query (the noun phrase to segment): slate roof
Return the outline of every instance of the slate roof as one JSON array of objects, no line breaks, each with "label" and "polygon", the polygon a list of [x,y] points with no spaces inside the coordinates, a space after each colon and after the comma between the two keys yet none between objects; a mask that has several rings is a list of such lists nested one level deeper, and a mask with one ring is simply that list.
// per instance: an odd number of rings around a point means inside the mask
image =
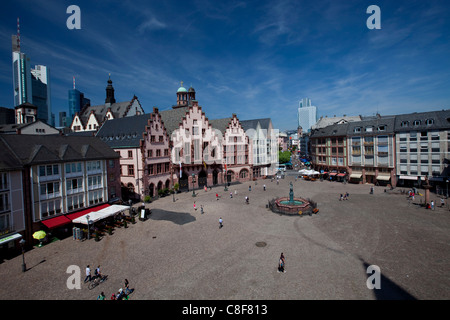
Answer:
[{"label": "slate roof", "polygon": [[228,127],[232,119],[230,116],[229,118],[215,119],[208,120],[212,127],[213,128],[219,130],[222,134],[223,135]]},{"label": "slate roof", "polygon": [[141,115],[108,120],[104,123],[95,136],[106,142],[111,148],[138,148],[140,145],[140,140],[147,124],[152,114],[145,114]]},{"label": "slate roof", "polygon": [[360,121],[362,117],[358,116],[344,116],[342,117],[324,117],[318,120],[316,124],[312,126],[312,130],[326,127],[340,122],[343,123],[347,122]]},{"label": "slate roof", "polygon": [[259,122],[261,129],[267,129],[268,131],[271,121],[271,119],[269,118],[263,118],[261,119],[241,120],[240,121],[242,128],[243,126],[244,131],[246,131],[249,129],[256,129]]},{"label": "slate roof", "polygon": [[330,125],[322,128],[314,129],[311,132],[310,139],[321,137],[340,136],[346,136],[348,131],[349,123],[346,122],[346,123]]},{"label": "slate roof", "polygon": [[[366,120],[351,122],[348,123],[348,129],[347,133],[349,136],[354,135],[365,135],[384,134],[390,134],[394,133],[395,116],[381,116],[379,117],[372,117],[364,118],[368,120]],[[365,128],[370,126],[374,128],[372,132],[365,132]],[[354,132],[354,129],[359,127],[361,128],[361,132],[357,133]],[[378,131],[379,126],[384,126],[384,131]]]},{"label": "slate roof", "polygon": [[106,144],[98,138],[94,137],[54,135],[18,135],[0,134],[0,147],[4,146],[3,150],[8,150],[8,152],[2,152],[0,158],[0,163],[11,164],[11,160],[19,166],[41,164],[60,162],[67,162],[85,160],[93,160],[114,159],[120,156]]},{"label": "slate roof", "polygon": [[[425,112],[405,114],[395,116],[395,132],[416,131],[437,130],[450,129],[450,109],[445,110]],[[421,120],[421,124],[417,126],[413,125],[415,120]],[[434,124],[427,125],[426,122],[427,119],[432,119]],[[407,127],[401,125],[403,121],[408,121],[409,123]]]}]

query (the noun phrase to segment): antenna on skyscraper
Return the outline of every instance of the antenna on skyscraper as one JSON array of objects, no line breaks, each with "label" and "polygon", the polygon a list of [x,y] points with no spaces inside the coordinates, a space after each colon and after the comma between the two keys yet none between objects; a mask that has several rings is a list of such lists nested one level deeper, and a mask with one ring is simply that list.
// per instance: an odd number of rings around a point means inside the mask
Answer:
[{"label": "antenna on skyscraper", "polygon": [[76,89],[75,82],[75,76],[73,76],[73,89]]},{"label": "antenna on skyscraper", "polygon": [[20,51],[20,27],[19,16],[17,19],[17,46],[19,53]]}]

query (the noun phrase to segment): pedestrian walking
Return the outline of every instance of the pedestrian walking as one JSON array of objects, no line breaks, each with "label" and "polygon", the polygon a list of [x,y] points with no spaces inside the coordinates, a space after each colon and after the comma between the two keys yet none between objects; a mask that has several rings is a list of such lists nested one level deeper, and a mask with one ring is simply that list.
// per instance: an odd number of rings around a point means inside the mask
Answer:
[{"label": "pedestrian walking", "polygon": [[440,199],[441,207],[444,207],[445,203],[445,202],[444,198],[442,198]]},{"label": "pedestrian walking", "polygon": [[341,193],[340,196],[339,201],[342,201],[343,199],[343,195]]},{"label": "pedestrian walking", "polygon": [[278,272],[282,272],[283,273],[285,272],[284,267],[284,263],[282,259],[280,257],[278,265]]},{"label": "pedestrian walking", "polygon": [[201,214],[205,213],[204,212],[204,209],[202,204],[201,206]]},{"label": "pedestrian walking", "polygon": [[106,297],[105,296],[104,292],[100,292],[102,293],[97,297],[97,300],[105,300]]},{"label": "pedestrian walking", "polygon": [[251,185],[249,185],[249,191],[251,191]]},{"label": "pedestrian walking", "polygon": [[233,194],[234,193],[230,192],[230,198],[233,198]]},{"label": "pedestrian walking", "polygon": [[222,228],[223,226],[223,220],[220,216],[219,221],[219,228]]},{"label": "pedestrian walking", "polygon": [[124,290],[126,295],[127,295],[132,292],[131,291],[129,288],[129,283],[127,279],[125,279],[124,282],[124,286],[125,290]]},{"label": "pedestrian walking", "polygon": [[349,200],[349,194],[350,193],[346,192],[346,200]]},{"label": "pedestrian walking", "polygon": [[206,193],[207,191],[207,186],[205,184],[204,189]]},{"label": "pedestrian walking", "polygon": [[435,206],[434,201],[435,200],[432,200],[431,203],[431,210],[434,210],[434,204]]},{"label": "pedestrian walking", "polygon": [[195,212],[197,210],[195,200],[193,205]]},{"label": "pedestrian walking", "polygon": [[100,265],[97,265],[99,266],[95,269],[94,273],[95,277],[97,277],[101,278],[102,276],[100,269]]},{"label": "pedestrian walking", "polygon": [[88,281],[86,280],[91,281],[91,272],[90,267],[91,266],[87,265],[86,270],[86,277],[84,280],[85,283]]},{"label": "pedestrian walking", "polygon": [[266,185],[264,183],[263,188],[265,192],[266,190]]},{"label": "pedestrian walking", "polygon": [[219,200],[219,196],[217,192],[216,195],[216,200]]}]

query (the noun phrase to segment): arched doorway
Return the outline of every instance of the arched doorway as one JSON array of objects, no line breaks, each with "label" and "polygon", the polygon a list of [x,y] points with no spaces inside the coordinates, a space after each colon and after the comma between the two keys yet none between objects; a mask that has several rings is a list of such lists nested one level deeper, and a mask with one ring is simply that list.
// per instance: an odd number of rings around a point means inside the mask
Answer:
[{"label": "arched doorway", "polygon": [[149,195],[150,197],[154,197],[155,195],[155,187],[154,183],[151,183],[149,186]]},{"label": "arched doorway", "polygon": [[207,173],[203,170],[199,172],[198,177],[198,184],[199,188],[202,188],[207,185]]},{"label": "arched doorway", "polygon": [[228,171],[227,170],[226,179],[227,183],[229,183],[233,182],[234,178],[234,171],[230,171],[232,170]]},{"label": "arched doorway", "polygon": [[246,169],[242,169],[239,174],[239,180],[248,180],[249,176],[249,171]]},{"label": "arched doorway", "polygon": [[159,181],[157,185],[157,189],[158,191],[163,189],[163,182],[161,181]]},{"label": "arched doorway", "polygon": [[219,172],[216,168],[213,172],[213,185],[217,185],[218,183],[218,178]]},{"label": "arched doorway", "polygon": [[188,191],[189,186],[188,183],[188,175],[187,173],[183,171],[179,180],[179,190],[182,191]]},{"label": "arched doorway", "polygon": [[167,179],[165,183],[165,188],[168,189],[169,189],[170,185],[170,179]]}]

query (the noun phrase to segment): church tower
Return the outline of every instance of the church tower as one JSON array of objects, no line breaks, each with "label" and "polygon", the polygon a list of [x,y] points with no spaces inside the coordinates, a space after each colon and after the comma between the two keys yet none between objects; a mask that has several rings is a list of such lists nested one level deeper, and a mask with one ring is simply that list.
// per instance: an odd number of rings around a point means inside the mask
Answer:
[{"label": "church tower", "polygon": [[177,93],[177,104],[172,108],[178,108],[190,106],[195,99],[195,89],[191,86],[188,91],[183,85],[183,81],[181,81],[181,86],[178,88]]},{"label": "church tower", "polygon": [[114,97],[114,89],[112,85],[112,81],[110,78],[110,73],[109,75],[108,84],[106,88],[106,95],[105,104],[108,103],[112,104],[116,102],[115,98]]}]

